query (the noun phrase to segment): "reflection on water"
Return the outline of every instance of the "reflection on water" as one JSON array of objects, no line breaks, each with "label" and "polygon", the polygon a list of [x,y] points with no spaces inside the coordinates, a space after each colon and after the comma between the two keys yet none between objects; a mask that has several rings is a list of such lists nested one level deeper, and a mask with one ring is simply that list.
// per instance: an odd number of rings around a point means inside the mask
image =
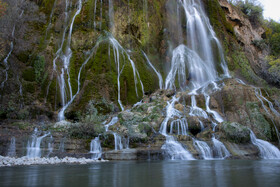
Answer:
[{"label": "reflection on water", "polygon": [[198,160],[194,161],[164,161],[142,162],[127,161],[119,162],[97,163],[86,165],[68,165],[46,166],[25,166],[0,168],[0,186],[77,186],[105,186],[124,187],[137,186],[141,187],[156,186],[163,186],[167,187],[174,186],[216,186],[220,187],[231,186],[278,186],[280,183],[280,161],[274,160],[265,161],[265,160],[258,161],[232,160],[221,160],[205,161]]}]

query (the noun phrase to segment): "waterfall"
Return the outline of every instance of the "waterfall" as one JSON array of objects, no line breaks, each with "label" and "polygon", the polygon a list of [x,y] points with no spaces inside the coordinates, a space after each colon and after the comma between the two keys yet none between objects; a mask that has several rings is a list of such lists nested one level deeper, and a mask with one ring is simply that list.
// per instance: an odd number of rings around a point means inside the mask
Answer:
[{"label": "waterfall", "polygon": [[97,160],[100,158],[101,158],[102,154],[102,149],[101,144],[99,138],[100,137],[96,137],[95,139],[91,141],[90,148],[90,152],[92,155],[92,159]]},{"label": "waterfall", "polygon": [[15,141],[16,143],[16,138],[14,137],[12,137],[11,140],[7,154],[8,157],[15,157],[16,155],[16,146]]},{"label": "waterfall", "polygon": [[48,144],[48,152],[46,157],[49,157],[51,153],[53,153],[54,144],[53,140],[54,141],[52,136],[51,134]]},{"label": "waterfall", "polygon": [[166,117],[162,123],[159,132],[166,137],[166,141],[164,145],[161,147],[170,159],[175,160],[173,159],[186,160],[194,160],[194,159],[190,152],[183,147],[178,141],[176,141],[174,137],[170,135],[167,135],[167,125],[170,119],[172,119],[175,117],[182,117],[182,116],[181,112],[174,108],[175,103],[179,101],[179,98],[176,98],[176,96],[173,96],[172,100],[170,101],[171,102],[167,101],[166,112]]},{"label": "waterfall", "polygon": [[105,131],[107,132],[109,128],[109,127],[117,123],[118,121],[118,117],[113,117],[111,121],[107,124],[105,126]]},{"label": "waterfall", "polygon": [[212,137],[212,140],[214,148],[213,151],[214,149],[214,157],[217,158],[224,159],[230,156],[231,155],[223,143],[215,138],[216,137]]},{"label": "waterfall", "polygon": [[193,139],[193,143],[194,145],[199,151],[201,155],[204,160],[208,160],[213,159],[213,154],[211,149],[206,142]]},{"label": "waterfall", "polygon": [[[61,73],[59,77],[58,75],[58,80],[60,88],[60,92],[62,101],[62,108],[59,112],[58,116],[59,120],[60,121],[65,119],[64,114],[65,111],[68,107],[73,101],[74,100],[72,92],[71,81],[70,74],[69,70],[70,60],[72,56],[72,51],[70,46],[71,44],[71,40],[72,36],[73,26],[76,16],[80,14],[82,7],[82,0],[79,0],[78,8],[72,19],[70,26],[70,27],[67,40],[66,43],[66,49],[64,53],[62,49],[61,52],[60,57],[63,62],[63,66],[61,69]],[[70,92],[69,93],[70,97],[70,100],[67,101],[66,91]],[[65,79],[65,75],[67,78],[67,82],[68,90],[67,89]]]},{"label": "waterfall", "polygon": [[42,140],[49,135],[51,134],[49,133],[47,133],[42,136],[38,136],[39,133],[37,128],[35,128],[33,135],[32,133],[31,141],[28,141],[27,148],[27,153],[26,157],[30,158],[41,157],[41,146],[40,148],[41,142]]},{"label": "waterfall", "polygon": [[8,60],[14,48],[14,43],[13,39],[14,41],[15,26],[14,24],[12,32],[12,40],[10,44],[10,50],[8,54],[5,58],[3,62],[5,67],[4,72],[5,76],[5,80],[3,80],[0,86],[1,89],[3,89],[6,82],[7,82],[8,78],[8,71],[9,69]]},{"label": "waterfall", "polygon": [[147,56],[144,52],[143,50],[142,52],[147,61],[149,65],[154,71],[158,77],[159,81],[159,88],[162,89],[163,89],[163,80],[161,75],[152,64]]},{"label": "waterfall", "polygon": [[195,116],[202,117],[205,119],[209,118],[208,117],[207,113],[202,109],[198,107],[197,106],[195,95],[192,95],[191,98],[191,105],[193,106],[191,106],[189,115],[191,116]]},{"label": "waterfall", "polygon": [[215,111],[211,110],[209,106],[210,100],[210,96],[206,95],[205,94],[206,104],[206,111],[211,114],[212,114],[213,117],[217,122],[222,123],[224,121],[222,117]]},{"label": "waterfall", "polygon": [[194,160],[194,159],[190,152],[183,147],[179,142],[175,140],[173,136],[166,136],[166,140],[165,144],[160,148],[163,149],[167,155],[171,160]]},{"label": "waterfall", "polygon": [[115,142],[115,150],[122,150],[123,149],[122,138],[121,136],[116,133],[113,133]]},{"label": "waterfall", "polygon": [[45,37],[45,41],[47,38],[47,36],[52,24],[52,19],[54,12],[57,2],[57,0],[55,0],[53,5],[51,13],[49,18],[49,22],[46,30]]},{"label": "waterfall", "polygon": [[[223,75],[229,78],[229,74],[222,50],[222,48],[210,23],[203,10],[200,0],[177,0],[177,4],[178,6],[177,11],[178,21],[178,25],[186,25],[186,34],[187,45],[181,44],[173,50],[171,64],[171,68],[165,82],[165,89],[174,89],[176,76],[178,77],[178,81],[180,89],[184,90],[188,86],[192,90],[197,89],[205,85],[218,79],[218,73],[216,70],[216,66],[219,65],[223,70]],[[182,22],[179,17],[181,9],[183,10],[186,19],[186,23],[180,23]],[[182,31],[178,29],[180,33],[178,35],[183,37]],[[187,77],[186,70],[188,70],[188,79]],[[217,57],[213,54],[218,54],[218,57]],[[185,40],[182,37],[181,41]],[[187,79],[190,82],[186,82]]]},{"label": "waterfall", "polygon": [[260,152],[260,157],[264,159],[280,159],[280,153],[279,149],[270,143],[266,141],[259,139],[258,140],[252,130],[250,130],[250,134],[251,142],[256,146],[257,146]]},{"label": "waterfall", "polygon": [[177,135],[187,135],[188,125],[187,120],[184,118],[180,119],[178,119],[171,122],[170,127],[170,134],[174,133],[173,132],[173,128],[175,125],[175,130],[177,130]]},{"label": "waterfall", "polygon": [[274,108],[272,103],[267,99],[263,96],[261,91],[260,88],[255,88],[255,94],[258,99],[261,103],[263,108],[266,112],[270,118],[274,126],[275,130],[278,140],[279,146],[280,144],[280,134],[272,117],[270,113],[264,104],[263,100],[267,102],[269,105],[270,110],[278,117],[280,117],[280,115],[278,111]]}]

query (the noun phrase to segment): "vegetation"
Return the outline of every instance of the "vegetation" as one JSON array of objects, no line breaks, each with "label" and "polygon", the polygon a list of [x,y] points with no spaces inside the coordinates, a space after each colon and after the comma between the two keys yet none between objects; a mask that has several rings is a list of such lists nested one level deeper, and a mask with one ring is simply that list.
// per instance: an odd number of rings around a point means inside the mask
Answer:
[{"label": "vegetation", "polygon": [[250,21],[253,26],[260,26],[263,21],[263,8],[259,3],[257,0],[244,0],[246,1],[240,0],[235,0],[237,1],[233,1],[238,8],[246,15],[247,15]]}]

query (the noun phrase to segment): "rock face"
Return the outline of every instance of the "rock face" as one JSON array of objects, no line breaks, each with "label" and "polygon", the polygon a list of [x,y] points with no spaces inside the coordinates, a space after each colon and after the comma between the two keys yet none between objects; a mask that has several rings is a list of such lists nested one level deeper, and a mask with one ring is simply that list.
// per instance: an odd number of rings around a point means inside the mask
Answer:
[{"label": "rock face", "polygon": [[265,58],[268,54],[268,49],[266,48],[261,48],[253,44],[255,42],[263,40],[262,35],[265,31],[265,29],[259,26],[252,26],[252,25],[248,19],[238,10],[234,7],[226,0],[219,0],[219,3],[224,10],[226,15],[226,17],[229,23],[233,26],[235,35],[237,38],[238,42],[240,42],[243,47],[246,54],[246,56],[249,60],[253,70],[259,74],[263,73],[263,65],[265,62]]},{"label": "rock face", "polygon": [[[190,151],[193,156],[197,158],[201,158],[201,154],[194,142],[198,140],[207,143],[212,150],[214,150],[213,137],[214,136],[223,143],[230,153],[232,159],[254,159],[259,157],[259,150],[251,143],[250,134],[250,129],[254,132],[258,138],[272,142],[277,142],[277,135],[275,129],[280,129],[279,123],[279,119],[272,110],[261,102],[258,97],[255,87],[242,84],[234,79],[227,79],[224,86],[216,92],[212,93],[209,105],[210,110],[217,112],[225,121],[219,124],[216,120],[217,126],[213,127],[213,123],[215,119],[210,112],[206,112],[205,101],[200,102],[199,107],[207,113],[210,118],[206,119],[202,116],[194,116],[190,115],[191,101],[188,91],[184,92],[178,92],[176,96],[181,97],[174,105],[186,120],[188,127],[187,135],[177,135],[178,132],[174,126],[171,133],[171,120],[179,120],[179,118],[170,118],[167,125],[167,133],[171,135]],[[159,90],[149,95],[144,97],[142,102],[125,111],[119,112],[110,117],[104,122],[96,122],[95,126],[100,125],[98,133],[88,134],[81,130],[83,125],[67,123],[63,125],[51,124],[40,128],[46,132],[50,131],[53,136],[53,149],[49,156],[57,156],[61,158],[66,156],[75,157],[83,157],[90,158],[90,141],[97,136],[100,138],[103,154],[102,158],[110,160],[132,160],[163,159],[166,155],[161,148],[167,138],[159,133],[161,125],[167,114],[166,108],[167,102],[171,101],[170,91]],[[18,156],[24,156],[26,153],[26,147],[28,138],[32,132],[33,128],[29,125],[14,123],[13,127],[9,124],[2,124],[0,133],[1,155],[6,155],[10,143],[9,138],[13,136],[17,137],[16,151]],[[105,124],[109,124],[113,116],[118,116],[118,121],[105,131]],[[42,151],[48,153],[48,138],[42,142]],[[80,125],[79,132],[83,132],[82,137],[78,134],[74,133]],[[115,139],[114,133],[118,134],[120,141]],[[116,140],[118,144],[122,144],[122,148],[115,146]],[[198,100],[204,98],[199,95],[197,95]]]}]

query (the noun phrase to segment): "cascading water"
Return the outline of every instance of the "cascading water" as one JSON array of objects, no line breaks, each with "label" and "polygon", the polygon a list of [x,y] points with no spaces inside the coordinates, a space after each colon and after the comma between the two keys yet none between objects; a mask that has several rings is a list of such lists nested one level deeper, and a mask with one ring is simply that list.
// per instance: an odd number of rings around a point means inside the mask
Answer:
[{"label": "cascading water", "polygon": [[52,141],[54,141],[52,136],[51,134],[48,144],[48,152],[46,157],[49,157],[51,153],[52,155],[54,147],[54,142]]},{"label": "cascading water", "polygon": [[17,138],[13,137],[12,136],[9,148],[7,154],[7,156],[11,157],[15,157],[16,155],[16,146],[15,141],[16,143],[16,139]]},{"label": "cascading water", "polygon": [[195,139],[193,139],[193,143],[194,145],[199,151],[201,155],[201,156],[204,160],[208,160],[213,159],[213,154],[211,149],[206,142],[197,140]]},{"label": "cascading water", "polygon": [[8,73],[9,67],[8,60],[10,56],[13,51],[14,47],[14,43],[13,39],[14,41],[15,26],[14,24],[12,32],[12,40],[10,44],[10,50],[8,54],[4,60],[3,62],[5,67],[4,71],[5,77],[4,82],[3,80],[0,86],[1,89],[3,89],[6,82],[7,82],[8,78]]},{"label": "cascading water", "polygon": [[146,54],[142,51],[142,52],[148,63],[154,71],[158,77],[159,81],[159,88],[162,89],[163,89],[163,80],[161,75],[152,64]]},{"label": "cascading water", "polygon": [[[122,150],[124,146],[123,147],[122,141],[122,137],[116,133],[115,132],[111,133],[114,135],[115,145],[115,150]],[[107,124],[105,126],[105,131],[107,132],[109,131],[109,127],[117,123],[118,121],[118,117],[113,117],[111,121]],[[126,149],[128,146],[127,144],[127,146]]]},{"label": "cascading water", "polygon": [[266,141],[259,139],[257,139],[254,133],[250,129],[250,134],[251,142],[256,146],[257,146],[260,152],[260,157],[264,159],[280,159],[280,152],[278,148]]},{"label": "cascading water", "polygon": [[213,136],[212,139],[213,144],[214,148],[213,147],[214,155],[215,158],[224,159],[230,156],[231,156],[231,155],[223,143],[218,140]]},{"label": "cascading water", "polygon": [[264,101],[268,103],[270,109],[274,114],[275,115],[278,117],[280,117],[280,115],[278,111],[274,108],[272,103],[266,98],[263,96],[261,90],[259,88],[255,88],[255,94],[257,98],[258,98],[262,105],[262,106],[270,118],[274,126],[276,134],[278,139],[279,144],[280,146],[280,134],[272,117],[270,113],[266,107],[264,103]]},{"label": "cascading water", "polygon": [[192,106],[191,106],[189,115],[191,116],[195,116],[202,117],[205,119],[209,118],[208,117],[207,113],[202,109],[198,107],[196,102],[195,95],[192,95],[191,98],[191,102]]},{"label": "cascading water", "polygon": [[174,134],[173,133],[173,127],[175,127],[174,131],[175,130],[177,131],[177,135],[187,135],[188,125],[187,120],[184,118],[180,119],[178,119],[171,122],[170,127],[170,134]]},{"label": "cascading water", "polygon": [[175,103],[180,100],[178,99],[180,98],[176,98],[176,96],[173,96],[172,100],[167,102],[166,113],[166,117],[162,123],[159,132],[166,137],[166,141],[162,148],[166,154],[168,158],[172,159],[172,160],[176,159],[183,160],[194,160],[194,159],[190,152],[187,150],[177,141],[175,139],[173,136],[167,134],[167,126],[170,119],[171,121],[175,117],[181,118],[182,116],[181,112],[174,108]]},{"label": "cascading water", "polygon": [[[188,86],[191,90],[197,89],[205,85],[218,79],[218,73],[216,70],[216,66],[220,66],[223,70],[223,75],[229,77],[227,66],[225,62],[224,57],[221,46],[209,21],[205,14],[201,4],[200,0],[177,0],[177,4],[179,8],[177,8],[177,15],[180,15],[180,11],[183,10],[185,17],[186,23],[179,23],[182,21],[178,18],[179,25],[186,25],[186,31],[187,35],[186,38],[188,45],[181,44],[173,50],[171,65],[171,69],[166,79],[165,86],[166,89],[174,89],[176,76],[178,76],[178,81],[180,88],[184,90],[186,87],[186,78],[187,80],[186,67],[189,73],[188,76],[189,81]],[[177,35],[183,37],[182,31]],[[181,42],[185,39],[180,39]],[[213,54],[218,54],[216,56]],[[182,29],[178,29],[179,31]]]},{"label": "cascading water", "polygon": [[117,123],[118,121],[118,117],[113,117],[111,121],[107,124],[105,126],[105,131],[107,132],[109,128],[109,127]]},{"label": "cascading water", "polygon": [[41,157],[41,146],[40,148],[41,142],[42,140],[49,135],[51,134],[49,133],[47,133],[42,136],[38,136],[39,133],[37,128],[36,127],[32,136],[31,141],[28,141],[27,148],[27,153],[26,157],[30,158]]},{"label": "cascading water", "polygon": [[210,115],[211,113],[213,117],[217,122],[222,123],[224,121],[222,117],[215,111],[211,110],[209,106],[210,100],[210,96],[206,95],[205,94],[206,104],[206,110]]},{"label": "cascading water", "polygon": [[122,138],[121,136],[116,133],[113,133],[115,142],[115,150],[122,150],[123,149]]},{"label": "cascading water", "polygon": [[95,139],[91,141],[90,148],[90,152],[92,155],[92,159],[97,160],[100,158],[101,158],[102,154],[102,149],[99,137],[96,137]]},{"label": "cascading water", "polygon": [[[64,114],[64,113],[68,106],[72,103],[74,98],[73,97],[72,90],[70,72],[69,71],[70,60],[72,56],[71,44],[71,40],[72,36],[73,26],[76,16],[80,14],[82,7],[82,0],[79,0],[78,7],[78,8],[71,21],[69,30],[68,37],[66,43],[66,48],[64,52],[61,47],[59,54],[58,54],[63,63],[63,67],[61,69],[61,73],[59,77],[58,75],[58,82],[59,82],[61,98],[62,102],[62,106],[63,106],[58,115],[59,121],[60,121],[65,119]],[[70,99],[67,100],[67,90],[69,93]],[[66,87],[65,77],[67,77],[67,85]],[[67,88],[68,85],[68,90]]]}]

